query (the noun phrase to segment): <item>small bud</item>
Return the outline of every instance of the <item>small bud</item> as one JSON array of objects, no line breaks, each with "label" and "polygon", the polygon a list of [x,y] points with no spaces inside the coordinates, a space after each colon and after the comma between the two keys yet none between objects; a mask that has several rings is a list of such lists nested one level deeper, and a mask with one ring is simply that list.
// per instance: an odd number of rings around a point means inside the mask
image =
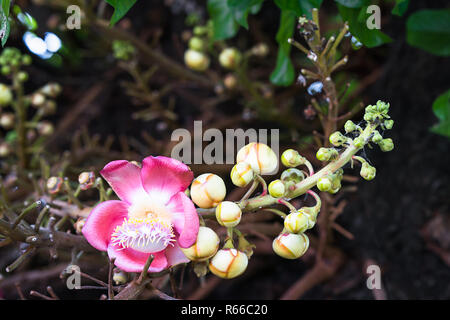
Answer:
[{"label": "small bud", "polygon": [[46,186],[49,193],[51,194],[55,194],[59,192],[60,191],[63,184],[63,179],[60,177],[53,176],[53,177],[48,178]]},{"label": "small bud", "polygon": [[14,123],[15,117],[13,113],[2,113],[0,117],[0,126],[1,126],[5,129],[11,129],[13,126],[14,128]]},{"label": "small bud", "polygon": [[355,131],[356,129],[357,128],[355,123],[352,122],[354,121],[348,120],[347,120],[344,126],[345,132],[348,133]]},{"label": "small bud", "polygon": [[309,239],[306,234],[300,233],[302,234],[285,233],[281,233],[278,237],[274,239],[272,246],[275,253],[284,258],[289,259],[296,259],[302,256],[307,250],[309,246]]},{"label": "small bud", "polygon": [[47,121],[44,121],[37,124],[37,130],[40,135],[45,136],[49,136],[53,134],[54,132],[54,128],[53,124]]},{"label": "small bud", "polygon": [[333,184],[330,178],[327,177],[323,177],[319,179],[317,183],[317,188],[321,191],[328,191],[332,189],[332,186]]},{"label": "small bud", "polygon": [[22,56],[22,64],[25,65],[30,65],[32,63],[32,59],[31,56],[30,56],[26,54]]},{"label": "small bud", "polygon": [[122,285],[128,282],[128,277],[127,273],[119,269],[115,268],[113,272],[113,280],[116,285]]},{"label": "small bud", "polygon": [[32,93],[31,99],[30,101],[33,106],[37,107],[41,106],[45,103],[46,99],[44,95],[45,94],[39,93],[41,92],[37,92],[33,94]]},{"label": "small bud", "polygon": [[375,129],[373,136],[371,140],[373,140],[371,141],[378,144],[382,139],[383,139],[380,133],[376,130]]},{"label": "small bud", "polygon": [[199,36],[204,35],[208,33],[208,28],[205,26],[198,26],[194,27],[193,31],[194,35],[195,35]]},{"label": "small bud", "polygon": [[236,76],[232,74],[228,74],[224,79],[224,84],[227,89],[232,90],[236,88],[237,84],[237,80]]},{"label": "small bud", "polygon": [[87,172],[83,172],[79,174],[78,180],[80,185],[80,189],[83,190],[87,190],[91,188],[94,185],[95,181],[95,173],[91,171]]},{"label": "small bud", "polygon": [[242,216],[242,212],[239,206],[235,203],[231,201],[223,201],[217,206],[215,211],[217,220],[220,225],[227,227],[234,227],[239,224]]},{"label": "small bud", "polygon": [[384,123],[385,128],[389,130],[392,129],[392,128],[394,124],[394,120],[385,120]]},{"label": "small bud", "polygon": [[364,162],[361,167],[360,174],[365,180],[369,180],[369,181],[375,178],[376,174],[376,168],[370,165],[369,163],[365,162]]},{"label": "small bud", "polygon": [[296,168],[290,168],[282,172],[281,176],[281,180],[285,182],[292,182],[297,183],[305,179],[305,174],[300,170]]},{"label": "small bud", "polygon": [[284,151],[281,157],[281,162],[287,167],[296,167],[305,163],[305,158],[300,155],[296,150],[292,149],[289,149]]},{"label": "small bud", "polygon": [[390,138],[385,139],[381,140],[378,144],[382,152],[388,152],[394,149],[394,145],[392,139]]},{"label": "small bud", "polygon": [[286,230],[290,233],[295,233],[293,234],[302,233],[305,231],[309,228],[310,222],[309,216],[304,212],[306,211],[302,211],[298,210],[300,211],[294,211],[287,215],[285,219],[284,220],[284,226]]},{"label": "small bud", "polygon": [[205,42],[203,39],[194,36],[190,39],[188,45],[190,50],[191,49],[197,51],[203,51],[205,48]]},{"label": "small bud", "polygon": [[360,136],[358,137],[356,137],[353,141],[354,146],[358,148],[362,148],[365,144],[364,138]]},{"label": "small bud", "polygon": [[86,218],[80,218],[75,222],[74,227],[77,234],[81,234],[82,233],[82,229],[85,224],[86,220]]},{"label": "small bud", "polygon": [[192,183],[190,192],[192,201],[201,208],[211,208],[215,207],[225,198],[226,194],[226,189],[225,184],[221,177],[214,174],[209,173],[205,173],[197,177]]},{"label": "small bud", "polygon": [[252,54],[256,56],[263,57],[264,57],[269,53],[269,49],[267,45],[268,44],[263,43],[259,43],[251,49]]},{"label": "small bud", "polygon": [[181,248],[182,251],[189,260],[196,261],[203,261],[207,260],[215,255],[219,247],[220,240],[217,234],[211,229],[207,227],[200,226],[199,229],[196,242],[192,246],[188,248]]},{"label": "small bud", "polygon": [[0,83],[0,106],[5,106],[9,105],[12,101],[13,96],[11,91],[9,87],[5,85]]},{"label": "small bud", "polygon": [[286,188],[284,184],[281,180],[278,179],[273,181],[269,184],[268,189],[269,193],[272,197],[277,198],[283,197],[286,191]]},{"label": "small bud", "polygon": [[44,111],[45,116],[46,115],[50,115],[55,113],[56,109],[56,105],[55,101],[50,100],[46,100],[44,104],[39,107]]},{"label": "small bud", "polygon": [[4,65],[1,68],[1,73],[6,76],[10,74],[11,73],[11,69],[10,66]]},{"label": "small bud", "polygon": [[20,71],[17,75],[17,77],[18,81],[23,82],[27,81],[29,77],[28,73],[24,72],[25,71]]},{"label": "small bud", "polygon": [[3,142],[4,143],[0,143],[0,156],[1,158],[6,157],[10,154],[11,150],[10,146],[7,143]]},{"label": "small bud", "polygon": [[246,254],[242,252],[235,249],[223,249],[218,251],[216,255],[212,259],[209,265],[210,271],[217,276],[225,279],[229,279],[234,278],[242,274],[246,270],[248,263],[248,259]]},{"label": "small bud", "polygon": [[236,163],[243,162],[248,163],[256,174],[266,175],[267,174],[273,174],[278,166],[278,161],[277,157],[275,153],[270,147],[265,144],[252,142],[240,149],[237,154]]},{"label": "small bud", "polygon": [[60,94],[62,90],[61,85],[60,85],[57,83],[49,83],[40,89],[40,92],[49,97],[54,98],[55,98]]},{"label": "small bud", "polygon": [[248,163],[244,162],[238,162],[232,169],[230,174],[233,184],[239,187],[244,187],[248,185],[253,179],[254,177],[254,173],[251,167]]},{"label": "small bud", "polygon": [[344,135],[343,136],[341,132],[337,131],[330,135],[329,140],[331,144],[338,147],[343,145],[346,141],[347,143],[347,139]]},{"label": "small bud", "polygon": [[317,151],[316,155],[317,159],[321,161],[328,161],[335,160],[339,155],[338,151],[336,149],[332,148],[326,148],[322,147]]},{"label": "small bud", "polygon": [[219,61],[222,67],[229,69],[236,69],[240,63],[242,56],[240,52],[235,48],[226,48],[220,53],[219,57]]},{"label": "small bud", "polygon": [[191,69],[197,71],[204,71],[209,68],[210,60],[207,55],[201,52],[190,49],[185,52],[184,59],[186,65]]}]

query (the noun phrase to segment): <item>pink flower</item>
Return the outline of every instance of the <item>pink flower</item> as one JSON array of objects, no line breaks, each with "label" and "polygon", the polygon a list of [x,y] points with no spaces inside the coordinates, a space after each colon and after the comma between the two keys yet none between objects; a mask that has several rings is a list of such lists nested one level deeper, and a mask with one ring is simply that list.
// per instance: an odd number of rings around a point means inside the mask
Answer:
[{"label": "pink flower", "polygon": [[196,242],[199,226],[199,219],[194,205],[184,192],[193,179],[193,174],[187,166],[174,159],[160,156],[158,157],[148,157],[143,160],[142,169],[134,164],[124,160],[113,161],[106,165],[100,173],[104,177],[120,199],[107,201],[98,204],[91,212],[82,230],[83,235],[92,246],[101,251],[107,251],[110,258],[115,258],[115,265],[126,272],[141,272],[150,254],[155,256],[148,272],[158,272],[171,266],[189,261],[179,248],[188,248]]}]

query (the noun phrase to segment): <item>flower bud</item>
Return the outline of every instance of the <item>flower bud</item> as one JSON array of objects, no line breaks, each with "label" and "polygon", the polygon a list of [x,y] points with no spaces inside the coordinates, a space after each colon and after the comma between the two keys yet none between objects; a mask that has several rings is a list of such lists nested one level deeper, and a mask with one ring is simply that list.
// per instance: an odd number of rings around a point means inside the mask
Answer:
[{"label": "flower bud", "polygon": [[265,144],[252,142],[240,149],[237,155],[237,163],[242,162],[248,163],[256,174],[266,175],[267,174],[273,174],[278,166],[278,161],[277,157],[275,153],[270,147]]},{"label": "flower bud", "polygon": [[0,157],[6,157],[10,154],[11,150],[10,146],[7,143],[3,142],[4,143],[0,143]]},{"label": "flower bud", "polygon": [[44,94],[37,92],[33,94],[32,94],[30,102],[33,106],[37,107],[41,106],[45,103],[46,99],[44,95]]},{"label": "flower bud", "polygon": [[21,72],[18,72],[17,77],[18,81],[23,82],[27,81],[29,77],[28,73],[23,71],[19,71]]},{"label": "flower bud", "polygon": [[210,271],[217,276],[225,279],[229,279],[234,278],[242,274],[246,270],[248,263],[248,259],[246,254],[242,252],[235,249],[223,249],[218,251],[216,255],[212,259],[209,265]]},{"label": "flower bud", "polygon": [[47,189],[50,194],[55,194],[59,192],[60,191],[63,184],[63,179],[60,177],[53,176],[48,179],[46,185]]},{"label": "flower bud", "polygon": [[287,167],[296,167],[305,163],[305,158],[300,155],[296,150],[292,149],[287,149],[289,150],[285,150],[281,156],[281,160],[283,164]]},{"label": "flower bud", "polygon": [[346,141],[347,143],[347,139],[344,135],[343,136],[341,132],[337,131],[333,133],[332,133],[329,138],[330,143],[335,146],[342,146]]},{"label": "flower bud", "polygon": [[219,247],[220,240],[217,234],[211,229],[207,227],[200,226],[199,229],[196,242],[192,246],[188,248],[181,248],[182,251],[189,260],[196,261],[204,261],[214,256],[216,253]]},{"label": "flower bud", "polygon": [[3,65],[1,68],[1,73],[6,76],[10,74],[11,73],[11,69],[10,66],[6,65]]},{"label": "flower bud", "polygon": [[122,285],[128,282],[128,277],[127,273],[117,268],[115,268],[113,272],[113,280],[116,285]]},{"label": "flower bud", "polygon": [[12,101],[13,95],[12,97],[12,93],[9,87],[5,85],[0,83],[0,106],[5,106],[9,105]]},{"label": "flower bud", "polygon": [[237,80],[236,76],[232,74],[228,74],[224,79],[224,84],[227,89],[232,90],[237,87]]},{"label": "flower bud", "polygon": [[375,178],[376,174],[376,168],[370,165],[369,163],[365,162],[363,162],[361,167],[360,174],[365,180],[369,180],[369,181]]},{"label": "flower bud", "polygon": [[37,124],[37,130],[40,135],[44,136],[48,136],[53,134],[54,133],[54,129],[53,124],[47,121],[44,121]]},{"label": "flower bud", "polygon": [[328,191],[332,189],[332,186],[333,184],[330,178],[328,177],[322,177],[318,180],[317,184],[317,188],[321,191]]},{"label": "flower bud", "polygon": [[82,233],[82,229],[86,221],[86,218],[80,218],[75,222],[74,227],[77,234],[81,234]]},{"label": "flower bud", "polygon": [[393,142],[391,138],[389,138],[381,140],[378,144],[383,152],[388,152],[394,149],[394,145]]},{"label": "flower bud", "polygon": [[380,133],[376,130],[375,129],[373,136],[371,140],[373,140],[371,141],[378,144],[382,139],[383,139]]},{"label": "flower bud", "polygon": [[278,179],[273,181],[269,184],[268,189],[269,193],[272,197],[277,198],[283,197],[286,191],[286,188],[284,184],[281,180]]},{"label": "flower bud", "polygon": [[21,61],[23,65],[30,65],[32,63],[32,59],[30,55],[24,54],[26,55],[23,55]]},{"label": "flower bud", "polygon": [[281,233],[278,237],[274,239],[272,246],[275,253],[284,258],[289,259],[296,259],[302,256],[307,250],[309,246],[309,239],[307,235],[302,233],[301,234],[285,233]]},{"label": "flower bud", "polygon": [[333,148],[326,148],[322,147],[317,151],[316,155],[317,159],[321,161],[328,161],[335,160],[338,156],[339,154],[337,150]]},{"label": "flower bud", "polygon": [[205,49],[205,41],[199,37],[198,37],[195,36],[190,39],[188,44],[189,48],[190,49],[201,52],[202,51]]},{"label": "flower bud", "polygon": [[60,84],[56,83],[49,83],[40,89],[40,92],[49,97],[54,98],[56,97],[61,93],[62,89]]},{"label": "flower bud", "polygon": [[385,120],[384,123],[385,128],[389,130],[392,129],[394,122],[394,120]]},{"label": "flower bud", "polygon": [[281,180],[285,182],[292,182],[297,183],[303,180],[304,180],[305,176],[304,172],[296,168],[290,168],[288,169],[283,171],[281,175]]},{"label": "flower bud", "polygon": [[259,43],[251,49],[252,54],[256,56],[263,57],[264,57],[269,53],[269,49],[267,44],[263,43]]},{"label": "flower bud", "polygon": [[355,123],[352,122],[354,121],[348,120],[347,120],[344,126],[345,132],[348,133],[355,131],[357,127]]},{"label": "flower bud", "polygon": [[244,187],[246,186],[253,180],[254,176],[254,172],[249,164],[245,162],[238,162],[232,169],[230,174],[233,184],[239,187]]},{"label": "flower bud", "polygon": [[5,129],[11,129],[13,126],[14,128],[14,123],[15,117],[13,113],[2,113],[0,117],[0,126],[1,126]]},{"label": "flower bud", "polygon": [[199,176],[192,182],[191,189],[191,198],[194,203],[201,208],[211,208],[215,207],[225,198],[226,194],[226,189],[225,184],[221,177],[211,173],[206,173]]},{"label": "flower bud", "polygon": [[290,233],[302,233],[308,229],[310,224],[310,220],[308,215],[307,215],[305,211],[299,211],[294,211],[287,215],[285,219],[284,220],[284,226],[286,230]]},{"label": "flower bud", "polygon": [[242,212],[239,206],[235,203],[231,201],[223,201],[217,206],[215,211],[217,220],[220,225],[227,227],[234,227],[239,224],[242,216]]},{"label": "flower bud", "polygon": [[80,185],[80,189],[83,190],[87,190],[91,188],[94,185],[95,181],[95,173],[91,171],[87,172],[81,172],[78,178],[78,181]]},{"label": "flower bud", "polygon": [[235,48],[226,48],[220,53],[219,57],[219,61],[222,67],[229,69],[236,69],[236,68],[240,63],[242,56],[240,52]]},{"label": "flower bud", "polygon": [[354,146],[358,148],[362,148],[364,146],[365,142],[363,137],[359,136],[360,137],[356,137],[353,141]]},{"label": "flower bud", "polygon": [[185,62],[185,64],[191,69],[197,71],[204,71],[209,67],[210,61],[210,60],[207,55],[201,52],[190,49],[185,52],[184,58]]}]

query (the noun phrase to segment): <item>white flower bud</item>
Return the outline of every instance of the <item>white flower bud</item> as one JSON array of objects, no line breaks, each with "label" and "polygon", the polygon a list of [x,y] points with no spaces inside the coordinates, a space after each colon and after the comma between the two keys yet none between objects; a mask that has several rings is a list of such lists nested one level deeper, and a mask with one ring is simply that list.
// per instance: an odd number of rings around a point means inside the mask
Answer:
[{"label": "white flower bud", "polygon": [[7,157],[10,153],[11,149],[9,145],[6,143],[0,143],[0,157]]},{"label": "white flower bud", "polygon": [[240,52],[235,48],[226,48],[220,53],[219,57],[219,61],[222,67],[229,69],[235,69],[240,63],[242,56]]},{"label": "white flower bud", "polygon": [[224,181],[218,176],[214,174],[209,173],[205,173],[197,177],[192,183],[190,192],[192,201],[201,208],[211,208],[215,207],[225,198],[226,194],[226,189]]},{"label": "white flower bud", "polygon": [[240,275],[246,270],[248,263],[248,259],[246,254],[242,252],[235,249],[223,249],[218,251],[209,264],[209,268],[211,272],[217,276],[222,278],[229,279],[234,278]]},{"label": "white flower bud", "polygon": [[254,176],[254,172],[249,164],[245,162],[238,162],[232,169],[230,174],[233,184],[239,187],[244,187],[246,186],[253,180]]},{"label": "white flower bud", "polygon": [[301,233],[309,229],[310,223],[310,217],[304,212],[300,210],[292,212],[288,215],[287,215],[284,221],[284,226],[289,233]]},{"label": "white flower bud", "polygon": [[309,239],[306,234],[300,233],[302,234],[285,233],[281,233],[278,237],[274,239],[272,247],[276,254],[284,258],[289,259],[296,259],[302,256],[307,250],[309,246]]},{"label": "white flower bud", "polygon": [[0,126],[1,126],[5,129],[9,129],[13,127],[15,118],[14,114],[9,112],[1,114],[0,119]]},{"label": "white flower bud", "polygon": [[240,220],[241,220],[242,212],[239,206],[235,203],[231,201],[222,201],[217,207],[215,211],[216,213],[216,218],[220,225],[227,227],[233,227],[239,224]]},{"label": "white flower bud", "polygon": [[209,67],[210,61],[210,60],[207,55],[201,52],[190,49],[185,52],[184,58],[185,62],[185,64],[191,69],[197,71],[204,71]]},{"label": "white flower bud", "polygon": [[286,188],[284,184],[281,180],[278,179],[271,182],[268,187],[269,194],[273,197],[278,198],[283,197],[286,191]]},{"label": "white flower bud", "polygon": [[253,142],[247,145],[240,149],[237,155],[237,163],[242,162],[248,163],[256,174],[266,175],[275,173],[278,166],[278,159],[274,151],[268,146],[266,144]]},{"label": "white flower bud", "polygon": [[220,240],[217,234],[211,229],[207,227],[200,226],[198,233],[196,242],[192,246],[188,248],[181,248],[182,252],[184,253],[187,258],[193,261],[204,261],[210,258],[215,255],[219,247]]},{"label": "white flower bud", "polygon": [[37,92],[38,93],[34,93],[31,97],[31,101],[30,101],[33,106],[37,107],[41,106],[45,103],[46,99],[46,96],[45,98],[44,94]]}]

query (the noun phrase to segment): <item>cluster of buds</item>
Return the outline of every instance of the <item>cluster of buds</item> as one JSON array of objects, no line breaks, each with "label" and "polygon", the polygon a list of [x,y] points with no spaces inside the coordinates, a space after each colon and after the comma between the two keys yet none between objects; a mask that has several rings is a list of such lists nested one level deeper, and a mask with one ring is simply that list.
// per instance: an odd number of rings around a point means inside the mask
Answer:
[{"label": "cluster of buds", "polygon": [[112,48],[115,59],[127,61],[131,59],[135,53],[136,51],[135,47],[130,43],[127,41],[118,40],[114,40],[112,43]]},{"label": "cluster of buds", "polygon": [[18,49],[9,47],[3,50],[0,56],[0,60],[1,72],[3,75],[8,76],[13,73],[17,72],[17,79],[21,82],[25,82],[28,78],[28,74],[23,71],[19,71],[21,66],[27,66],[32,63],[32,59],[29,55],[25,54],[22,55]]},{"label": "cluster of buds", "polygon": [[321,191],[329,192],[329,193],[333,194],[337,193],[340,189],[341,187],[341,183],[343,176],[343,169],[339,168],[336,172],[330,173],[318,179],[317,184],[317,188]]},{"label": "cluster of buds", "polygon": [[189,49],[185,51],[184,58],[185,64],[191,69],[197,71],[202,72],[208,69],[210,64],[210,59],[206,52],[209,46],[212,34],[212,26],[213,25],[209,24],[205,26],[198,26],[194,27],[193,32],[193,36],[189,40],[188,45]]}]

